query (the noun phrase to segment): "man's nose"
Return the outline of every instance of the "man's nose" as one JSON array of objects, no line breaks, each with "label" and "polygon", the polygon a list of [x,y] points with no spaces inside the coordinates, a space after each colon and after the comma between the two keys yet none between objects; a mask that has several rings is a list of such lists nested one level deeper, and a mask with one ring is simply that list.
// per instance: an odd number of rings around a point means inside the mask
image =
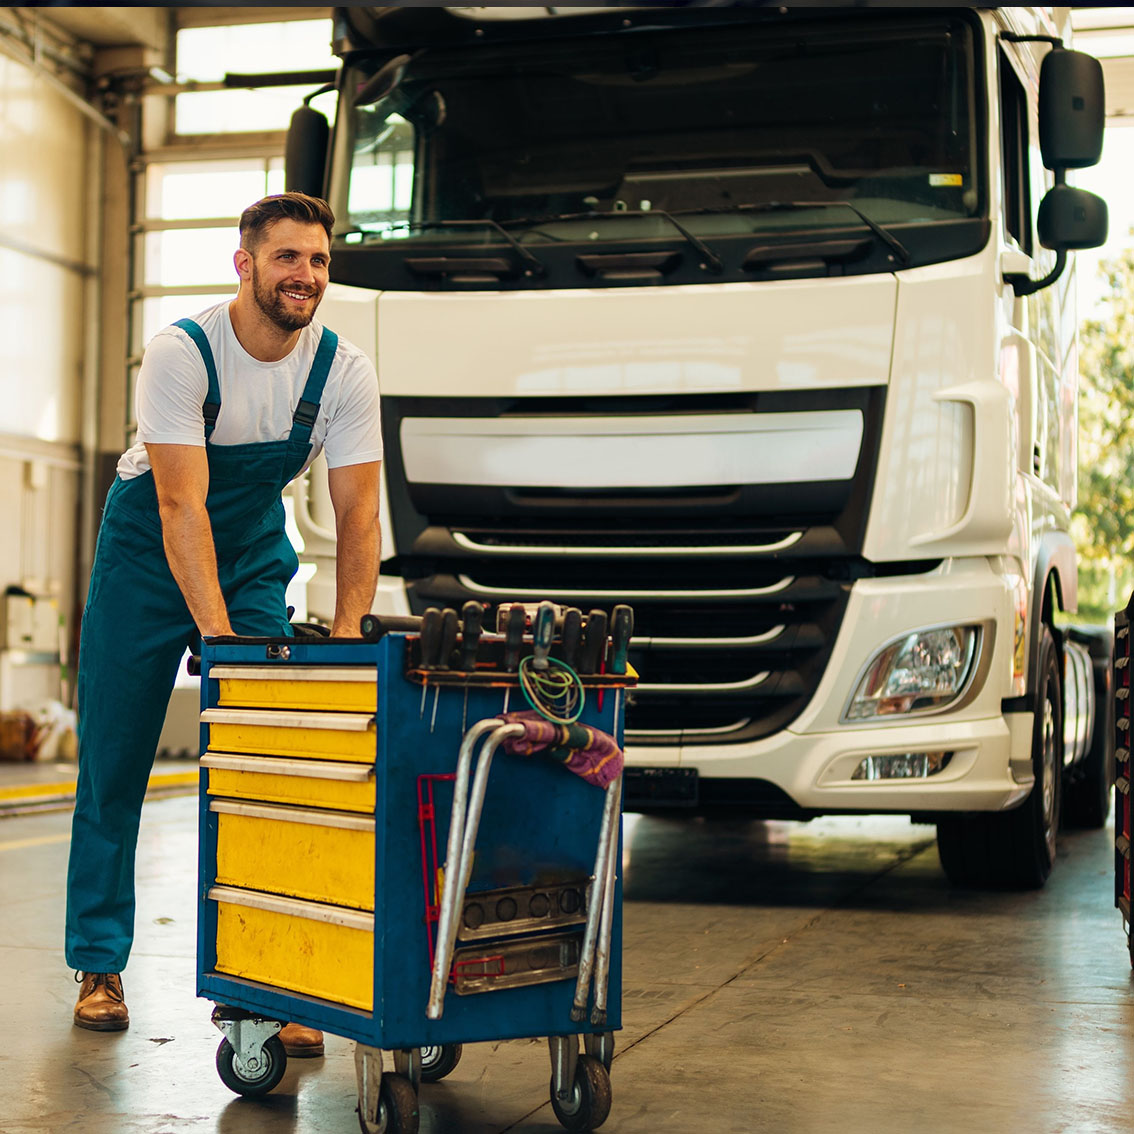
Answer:
[{"label": "man's nose", "polygon": [[314,286],[317,276],[314,267],[310,261],[299,261],[295,268],[294,275],[297,281]]}]

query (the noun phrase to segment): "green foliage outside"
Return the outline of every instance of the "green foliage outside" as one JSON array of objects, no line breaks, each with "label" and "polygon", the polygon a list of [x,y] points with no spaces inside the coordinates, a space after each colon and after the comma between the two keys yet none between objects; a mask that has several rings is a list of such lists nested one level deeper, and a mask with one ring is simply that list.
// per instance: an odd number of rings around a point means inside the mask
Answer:
[{"label": "green foliage outside", "polygon": [[1078,619],[1107,623],[1116,609],[1124,607],[1134,586],[1134,249],[1102,264],[1107,286],[1102,318],[1085,321],[1080,330],[1079,467],[1079,504],[1073,515],[1073,533],[1080,557]]}]

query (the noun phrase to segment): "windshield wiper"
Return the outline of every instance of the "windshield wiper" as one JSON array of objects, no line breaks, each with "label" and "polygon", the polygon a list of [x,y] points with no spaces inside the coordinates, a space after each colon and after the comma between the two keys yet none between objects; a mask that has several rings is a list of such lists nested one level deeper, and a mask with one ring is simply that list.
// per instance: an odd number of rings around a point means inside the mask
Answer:
[{"label": "windshield wiper", "polygon": [[910,264],[911,253],[896,236],[880,225],[855,205],[847,201],[771,201],[740,204],[731,206],[678,210],[681,215],[696,215],[727,214],[741,212],[766,212],[796,210],[815,208],[842,207],[851,210],[873,234],[893,251],[903,265]]},{"label": "windshield wiper", "polygon": [[441,229],[459,227],[480,227],[492,229],[499,233],[528,267],[524,275],[541,277],[546,274],[546,267],[536,256],[522,246],[517,239],[504,228],[499,222],[488,219],[475,220],[467,219],[447,219],[447,220],[399,222],[390,226],[390,229],[422,230],[429,229]]},{"label": "windshield wiper", "polygon": [[623,210],[612,212],[593,212],[569,213],[510,219],[502,223],[510,225],[525,225],[540,224],[555,221],[593,220],[607,220],[628,217],[646,217],[659,216],[665,219],[702,258],[701,269],[719,274],[724,271],[723,261],[706,244],[677,221],[671,213],[660,209],[648,210]]}]

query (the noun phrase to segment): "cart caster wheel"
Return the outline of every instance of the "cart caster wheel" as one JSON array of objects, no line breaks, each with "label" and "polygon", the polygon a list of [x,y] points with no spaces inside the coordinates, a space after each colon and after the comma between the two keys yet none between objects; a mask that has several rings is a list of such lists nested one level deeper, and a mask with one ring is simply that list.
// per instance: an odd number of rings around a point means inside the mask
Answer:
[{"label": "cart caster wheel", "polygon": [[359,1112],[359,1123],[362,1134],[417,1134],[419,1127],[419,1113],[417,1095],[409,1079],[397,1073],[391,1072],[382,1075],[379,1096],[379,1114],[377,1123],[371,1123]]},{"label": "cart caster wheel", "polygon": [[257,1097],[270,1092],[281,1080],[286,1069],[287,1057],[283,1044],[277,1035],[273,1035],[263,1045],[261,1058],[263,1066],[261,1072],[248,1079],[237,1070],[234,1050],[227,1038],[222,1040],[216,1052],[216,1067],[221,1080],[232,1092],[248,1097]]},{"label": "cart caster wheel", "polygon": [[600,1127],[608,1116],[612,1099],[610,1078],[601,1061],[591,1056],[582,1054],[578,1057],[572,1093],[568,1099],[562,1100],[557,1097],[553,1079],[550,1090],[550,1099],[556,1117],[562,1126],[569,1131],[588,1131]]},{"label": "cart caster wheel", "polygon": [[461,1044],[447,1044],[421,1048],[421,1081],[426,1082],[437,1082],[449,1075],[457,1066],[461,1058],[463,1049]]}]

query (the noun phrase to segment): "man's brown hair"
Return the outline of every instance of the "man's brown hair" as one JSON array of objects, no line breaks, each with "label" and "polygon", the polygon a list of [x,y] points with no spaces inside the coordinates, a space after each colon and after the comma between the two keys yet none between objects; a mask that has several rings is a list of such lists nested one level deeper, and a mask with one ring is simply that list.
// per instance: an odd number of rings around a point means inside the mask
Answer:
[{"label": "man's brown hair", "polygon": [[321,225],[331,240],[335,221],[333,211],[325,200],[302,193],[293,191],[267,196],[245,209],[240,218],[239,225],[241,247],[254,254],[269,228],[280,220],[289,219],[302,223]]}]

